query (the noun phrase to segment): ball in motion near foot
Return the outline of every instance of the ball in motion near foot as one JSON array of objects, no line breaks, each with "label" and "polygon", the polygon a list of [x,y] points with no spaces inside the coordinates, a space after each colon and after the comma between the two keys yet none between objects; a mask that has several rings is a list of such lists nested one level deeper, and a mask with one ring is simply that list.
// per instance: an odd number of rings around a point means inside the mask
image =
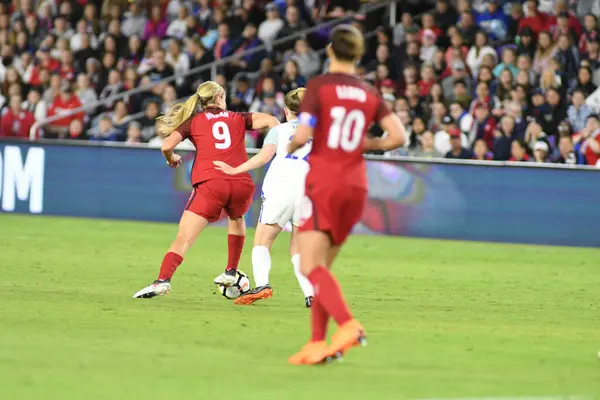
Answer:
[{"label": "ball in motion near foot", "polygon": [[250,290],[250,281],[248,276],[242,271],[238,270],[236,274],[236,283],[231,286],[227,287],[222,285],[218,285],[218,290],[225,298],[230,299],[235,299],[242,295]]}]

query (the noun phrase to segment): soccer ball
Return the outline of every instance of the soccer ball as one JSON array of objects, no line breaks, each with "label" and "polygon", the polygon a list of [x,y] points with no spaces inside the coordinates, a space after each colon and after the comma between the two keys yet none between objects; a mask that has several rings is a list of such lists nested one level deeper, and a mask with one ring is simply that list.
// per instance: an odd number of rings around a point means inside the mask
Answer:
[{"label": "soccer ball", "polygon": [[242,271],[238,270],[236,274],[236,282],[233,286],[226,287],[222,285],[218,285],[218,290],[225,298],[230,299],[235,299],[242,295],[250,290],[250,281],[248,276]]}]

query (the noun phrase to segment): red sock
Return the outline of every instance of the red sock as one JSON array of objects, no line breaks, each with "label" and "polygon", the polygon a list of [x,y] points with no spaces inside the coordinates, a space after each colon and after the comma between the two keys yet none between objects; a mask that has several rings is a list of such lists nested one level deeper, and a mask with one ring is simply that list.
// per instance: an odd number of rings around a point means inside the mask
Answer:
[{"label": "red sock", "polygon": [[158,278],[158,280],[166,280],[171,279],[176,270],[183,260],[182,256],[176,253],[172,252],[168,252],[164,257],[161,266]]},{"label": "red sock", "polygon": [[309,274],[308,278],[315,288],[315,301],[321,304],[324,310],[340,325],[351,320],[352,316],[344,299],[340,288],[336,280],[330,272],[325,267],[319,266]]},{"label": "red sock", "polygon": [[317,298],[314,298],[311,307],[311,319],[312,333],[311,340],[312,342],[321,341],[325,340],[326,336],[328,322],[329,316],[323,307],[320,303]]},{"label": "red sock", "polygon": [[226,270],[237,270],[244,244],[245,236],[242,236],[230,234],[228,236],[228,262]]}]

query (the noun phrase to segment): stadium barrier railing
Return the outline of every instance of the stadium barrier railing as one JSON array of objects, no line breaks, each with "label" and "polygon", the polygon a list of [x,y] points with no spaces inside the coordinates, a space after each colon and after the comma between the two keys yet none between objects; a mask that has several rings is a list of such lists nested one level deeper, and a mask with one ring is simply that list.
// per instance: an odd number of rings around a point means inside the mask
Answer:
[{"label": "stadium barrier railing", "polygon": [[[600,197],[600,169],[584,166],[486,161],[482,162],[394,157],[367,156],[367,172],[369,180],[369,197],[356,232],[364,234],[574,246],[600,246],[600,213],[597,208],[597,201]],[[167,168],[159,150],[114,143],[83,144],[79,142],[42,140],[36,142],[0,140],[0,208],[2,212],[173,222],[178,220],[192,189],[189,176],[194,156],[194,152],[182,151],[183,166],[175,170]],[[254,202],[246,217],[249,226],[255,225],[260,209],[260,195],[266,167],[252,172],[256,187]]]},{"label": "stadium barrier railing", "polygon": [[[155,85],[174,82],[178,78],[193,76],[210,70],[212,79],[216,77],[218,68],[230,62],[253,54],[259,52],[267,50],[267,46],[262,45],[239,54],[235,54],[217,61],[191,69],[184,74],[176,74],[156,82],[116,94],[89,104],[85,104],[78,108],[72,109],[47,118],[41,121],[37,121],[30,130],[30,140],[35,140],[37,133],[40,128],[58,120],[90,110],[97,109],[103,105],[110,104],[132,95],[148,91]],[[339,24],[349,20],[353,15],[360,14],[367,14],[387,7],[391,26],[395,24],[397,4],[404,0],[384,0],[373,3],[364,4],[357,13],[326,22],[297,32],[284,38],[273,41],[272,46],[280,45],[288,42]]]}]

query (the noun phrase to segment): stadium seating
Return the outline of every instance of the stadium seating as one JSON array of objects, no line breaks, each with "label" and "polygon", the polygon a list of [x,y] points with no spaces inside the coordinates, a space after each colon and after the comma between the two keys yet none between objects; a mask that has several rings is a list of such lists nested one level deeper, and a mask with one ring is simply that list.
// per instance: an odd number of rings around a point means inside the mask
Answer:
[{"label": "stadium seating", "polygon": [[[283,118],[282,99],[286,91],[305,85],[309,78],[327,69],[323,49],[333,22],[350,22],[366,33],[367,51],[359,66],[359,75],[380,90],[387,103],[405,123],[410,140],[406,147],[386,154],[392,156],[439,157],[523,162],[528,161],[596,165],[600,156],[600,89],[600,2],[592,0],[520,1],[501,0],[483,1],[458,0],[402,1],[392,8],[389,1],[361,3],[387,3],[371,13],[357,0],[277,0],[269,3],[261,0],[5,0],[0,1],[0,137],[40,138],[161,144],[155,130],[155,117],[192,92],[200,82],[214,78],[228,90],[230,108],[237,111],[262,111]],[[248,133],[248,147],[261,146],[262,132]],[[221,60],[215,68],[188,73]],[[372,135],[386,134],[372,127]],[[120,93],[137,89],[121,99]]]}]

